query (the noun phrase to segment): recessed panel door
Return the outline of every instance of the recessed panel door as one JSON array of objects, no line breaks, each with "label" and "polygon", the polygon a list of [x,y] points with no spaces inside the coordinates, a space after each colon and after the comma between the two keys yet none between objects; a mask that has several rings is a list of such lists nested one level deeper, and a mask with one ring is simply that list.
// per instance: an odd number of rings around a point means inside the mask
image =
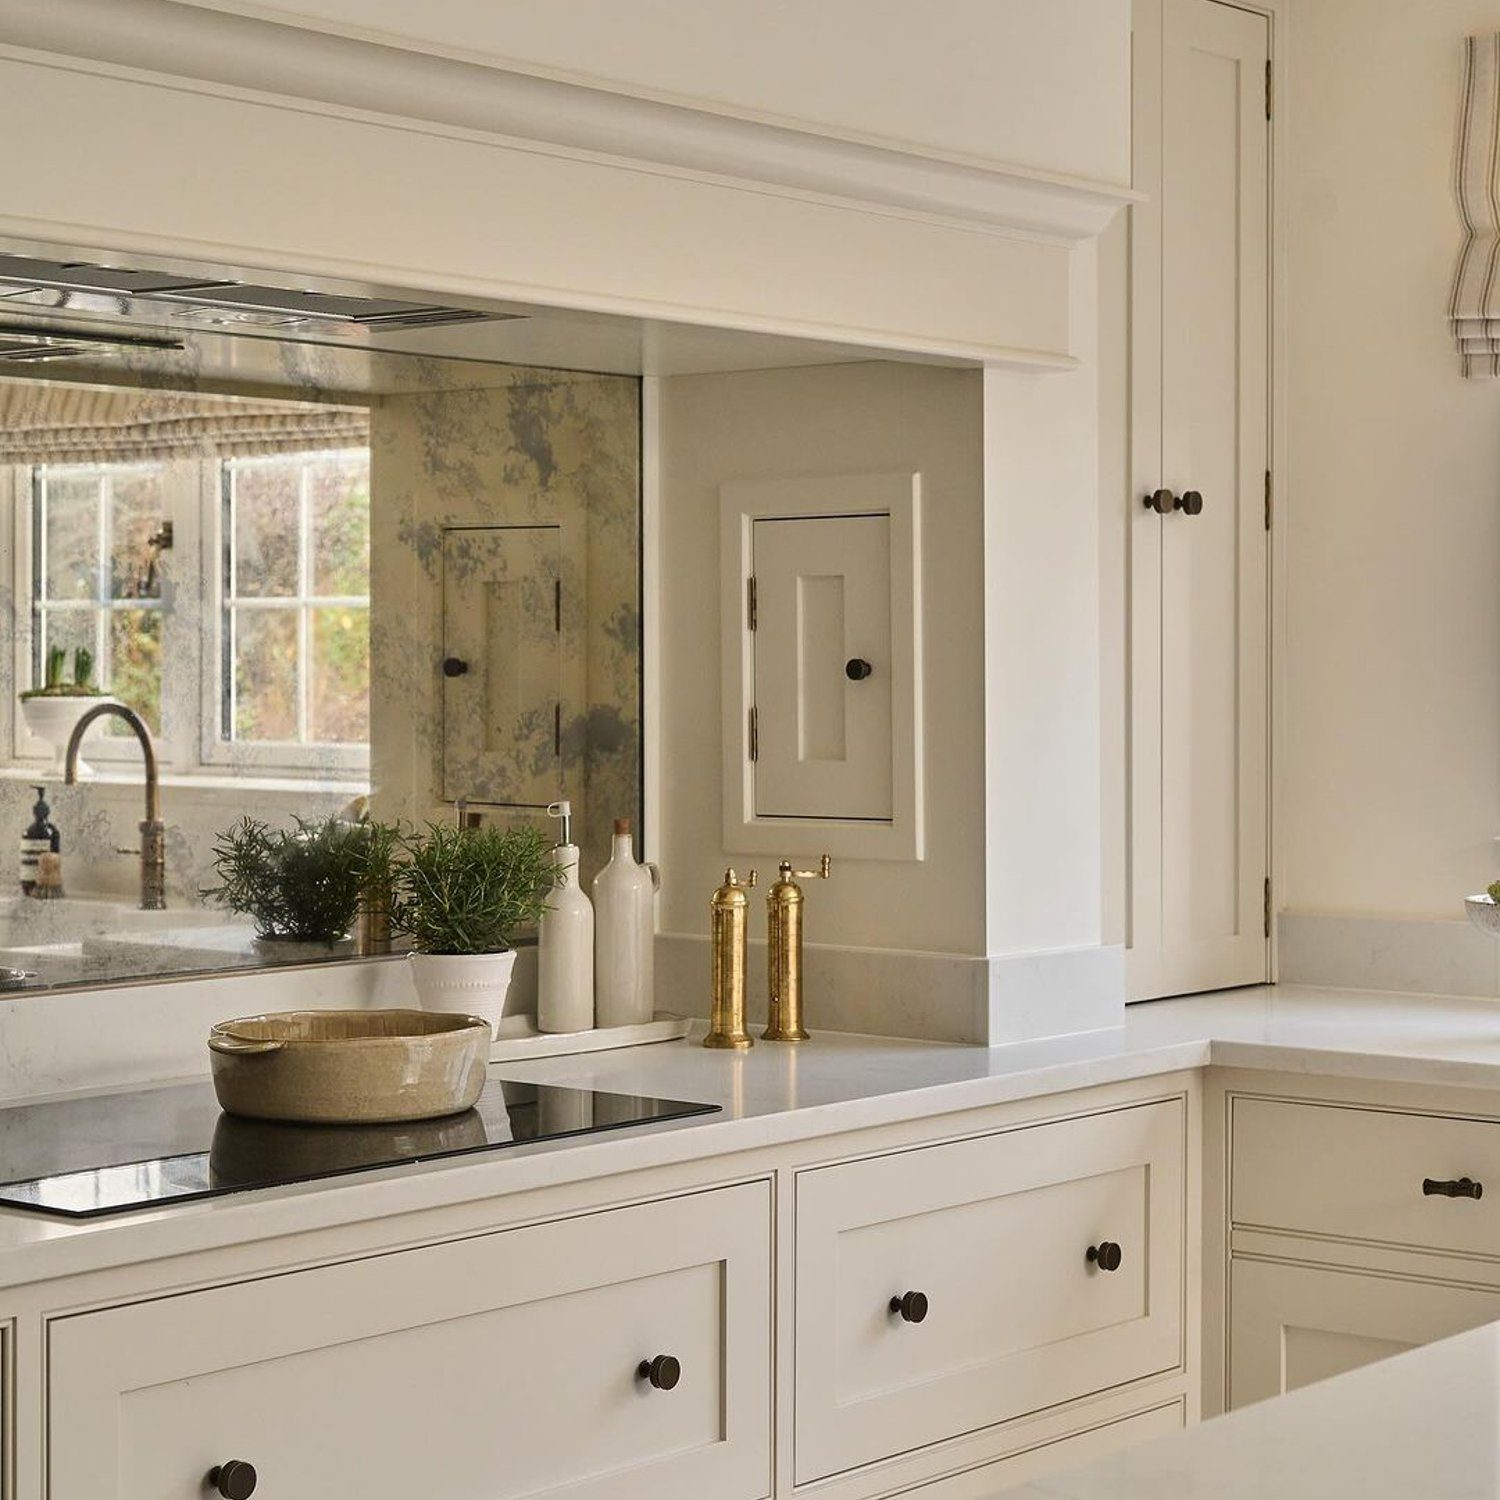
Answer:
[{"label": "recessed panel door", "polygon": [[[1160,0],[1137,13],[1137,179],[1151,196],[1150,208],[1132,208],[1136,311],[1133,354],[1132,649],[1130,986],[1132,999],[1259,982],[1266,979],[1265,884],[1268,868],[1268,603],[1269,335],[1267,18],[1213,0]],[[1141,500],[1160,491],[1154,508]]]},{"label": "recessed panel door", "polygon": [[562,531],[558,526],[448,528],[443,535],[444,604],[443,757],[444,799],[518,805],[544,805],[563,794],[562,728],[566,693],[565,646],[561,593]]},{"label": "recessed panel door", "polygon": [[891,522],[888,514],[755,520],[752,529],[756,620],[753,636],[756,730],[753,751],[756,816],[889,821],[893,816],[891,599]]}]

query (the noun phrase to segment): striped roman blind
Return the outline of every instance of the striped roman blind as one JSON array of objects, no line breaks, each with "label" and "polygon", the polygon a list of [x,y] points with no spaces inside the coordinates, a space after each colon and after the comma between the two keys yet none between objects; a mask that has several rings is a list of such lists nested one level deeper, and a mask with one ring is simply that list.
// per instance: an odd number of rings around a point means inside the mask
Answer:
[{"label": "striped roman blind", "polygon": [[1466,38],[1455,166],[1455,191],[1464,233],[1450,297],[1449,318],[1466,378],[1500,378],[1500,33]]},{"label": "striped roman blind", "polygon": [[0,463],[96,463],[262,455],[368,445],[368,412],[363,408],[239,398],[182,392],[105,388],[0,380]]}]

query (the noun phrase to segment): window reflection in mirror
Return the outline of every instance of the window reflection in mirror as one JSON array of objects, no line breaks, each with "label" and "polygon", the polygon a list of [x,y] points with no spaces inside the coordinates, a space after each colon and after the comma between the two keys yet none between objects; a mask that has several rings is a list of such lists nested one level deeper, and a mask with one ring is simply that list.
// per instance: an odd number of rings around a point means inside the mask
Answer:
[{"label": "window reflection in mirror", "polygon": [[[414,826],[454,818],[458,800],[489,823],[537,821],[548,800],[572,798],[586,878],[606,855],[612,819],[640,815],[639,381],[477,362],[393,357],[336,363],[344,382],[307,359],[260,360],[254,385],[211,377],[139,355],[130,370],[53,367],[0,374],[0,596],[12,647],[0,656],[0,866],[11,870],[42,791],[61,869],[45,900],[0,880],[0,969],[26,972],[25,987],[118,982],[144,977],[353,956],[353,932],[330,945],[258,940],[253,917],[204,897],[219,883],[214,846],[245,816],[277,829],[371,816]],[[138,832],[144,797],[141,745],[121,719],[106,716],[83,738],[78,785],[64,785],[62,754],[78,714],[104,698],[129,707],[148,728],[159,765],[167,854],[167,911],[139,911]],[[464,674],[444,675],[443,662],[462,652]],[[281,389],[265,376],[280,365],[290,372]]]}]

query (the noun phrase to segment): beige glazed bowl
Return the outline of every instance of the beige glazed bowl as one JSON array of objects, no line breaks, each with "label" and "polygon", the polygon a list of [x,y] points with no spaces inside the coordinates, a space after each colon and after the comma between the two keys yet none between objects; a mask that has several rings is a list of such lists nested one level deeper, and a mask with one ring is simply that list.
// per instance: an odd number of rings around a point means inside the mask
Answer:
[{"label": "beige glazed bowl", "polygon": [[208,1040],[214,1085],[221,1107],[230,1114],[256,1119],[318,1124],[385,1123],[434,1118],[466,1111],[475,1104],[484,1087],[491,1037],[489,1023],[474,1016],[402,1009],[282,1012],[222,1022],[213,1027]]}]

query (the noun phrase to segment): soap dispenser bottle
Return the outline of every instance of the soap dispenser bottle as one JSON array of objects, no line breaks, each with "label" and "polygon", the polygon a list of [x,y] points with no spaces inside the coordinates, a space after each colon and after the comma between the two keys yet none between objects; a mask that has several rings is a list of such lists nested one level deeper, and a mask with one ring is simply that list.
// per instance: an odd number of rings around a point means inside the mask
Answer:
[{"label": "soap dispenser bottle", "polygon": [[655,868],[636,862],[629,819],[615,820],[611,859],[592,880],[592,896],[595,915],[595,957],[596,1019],[600,1028],[645,1024],[654,1018],[654,975],[653,971]]},{"label": "soap dispenser bottle", "polygon": [[594,1027],[594,911],[579,883],[579,849],[571,840],[571,803],[565,800],[550,805],[547,813],[561,821],[560,841],[551,851],[559,882],[549,894],[539,927],[537,1027],[540,1031],[548,1033],[576,1033]]},{"label": "soap dispenser bottle", "polygon": [[33,895],[37,887],[40,861],[42,854],[56,854],[60,852],[60,834],[50,819],[50,809],[45,799],[45,785],[34,785],[37,798],[32,810],[32,820],[20,840],[19,878],[21,892],[26,895]]}]

